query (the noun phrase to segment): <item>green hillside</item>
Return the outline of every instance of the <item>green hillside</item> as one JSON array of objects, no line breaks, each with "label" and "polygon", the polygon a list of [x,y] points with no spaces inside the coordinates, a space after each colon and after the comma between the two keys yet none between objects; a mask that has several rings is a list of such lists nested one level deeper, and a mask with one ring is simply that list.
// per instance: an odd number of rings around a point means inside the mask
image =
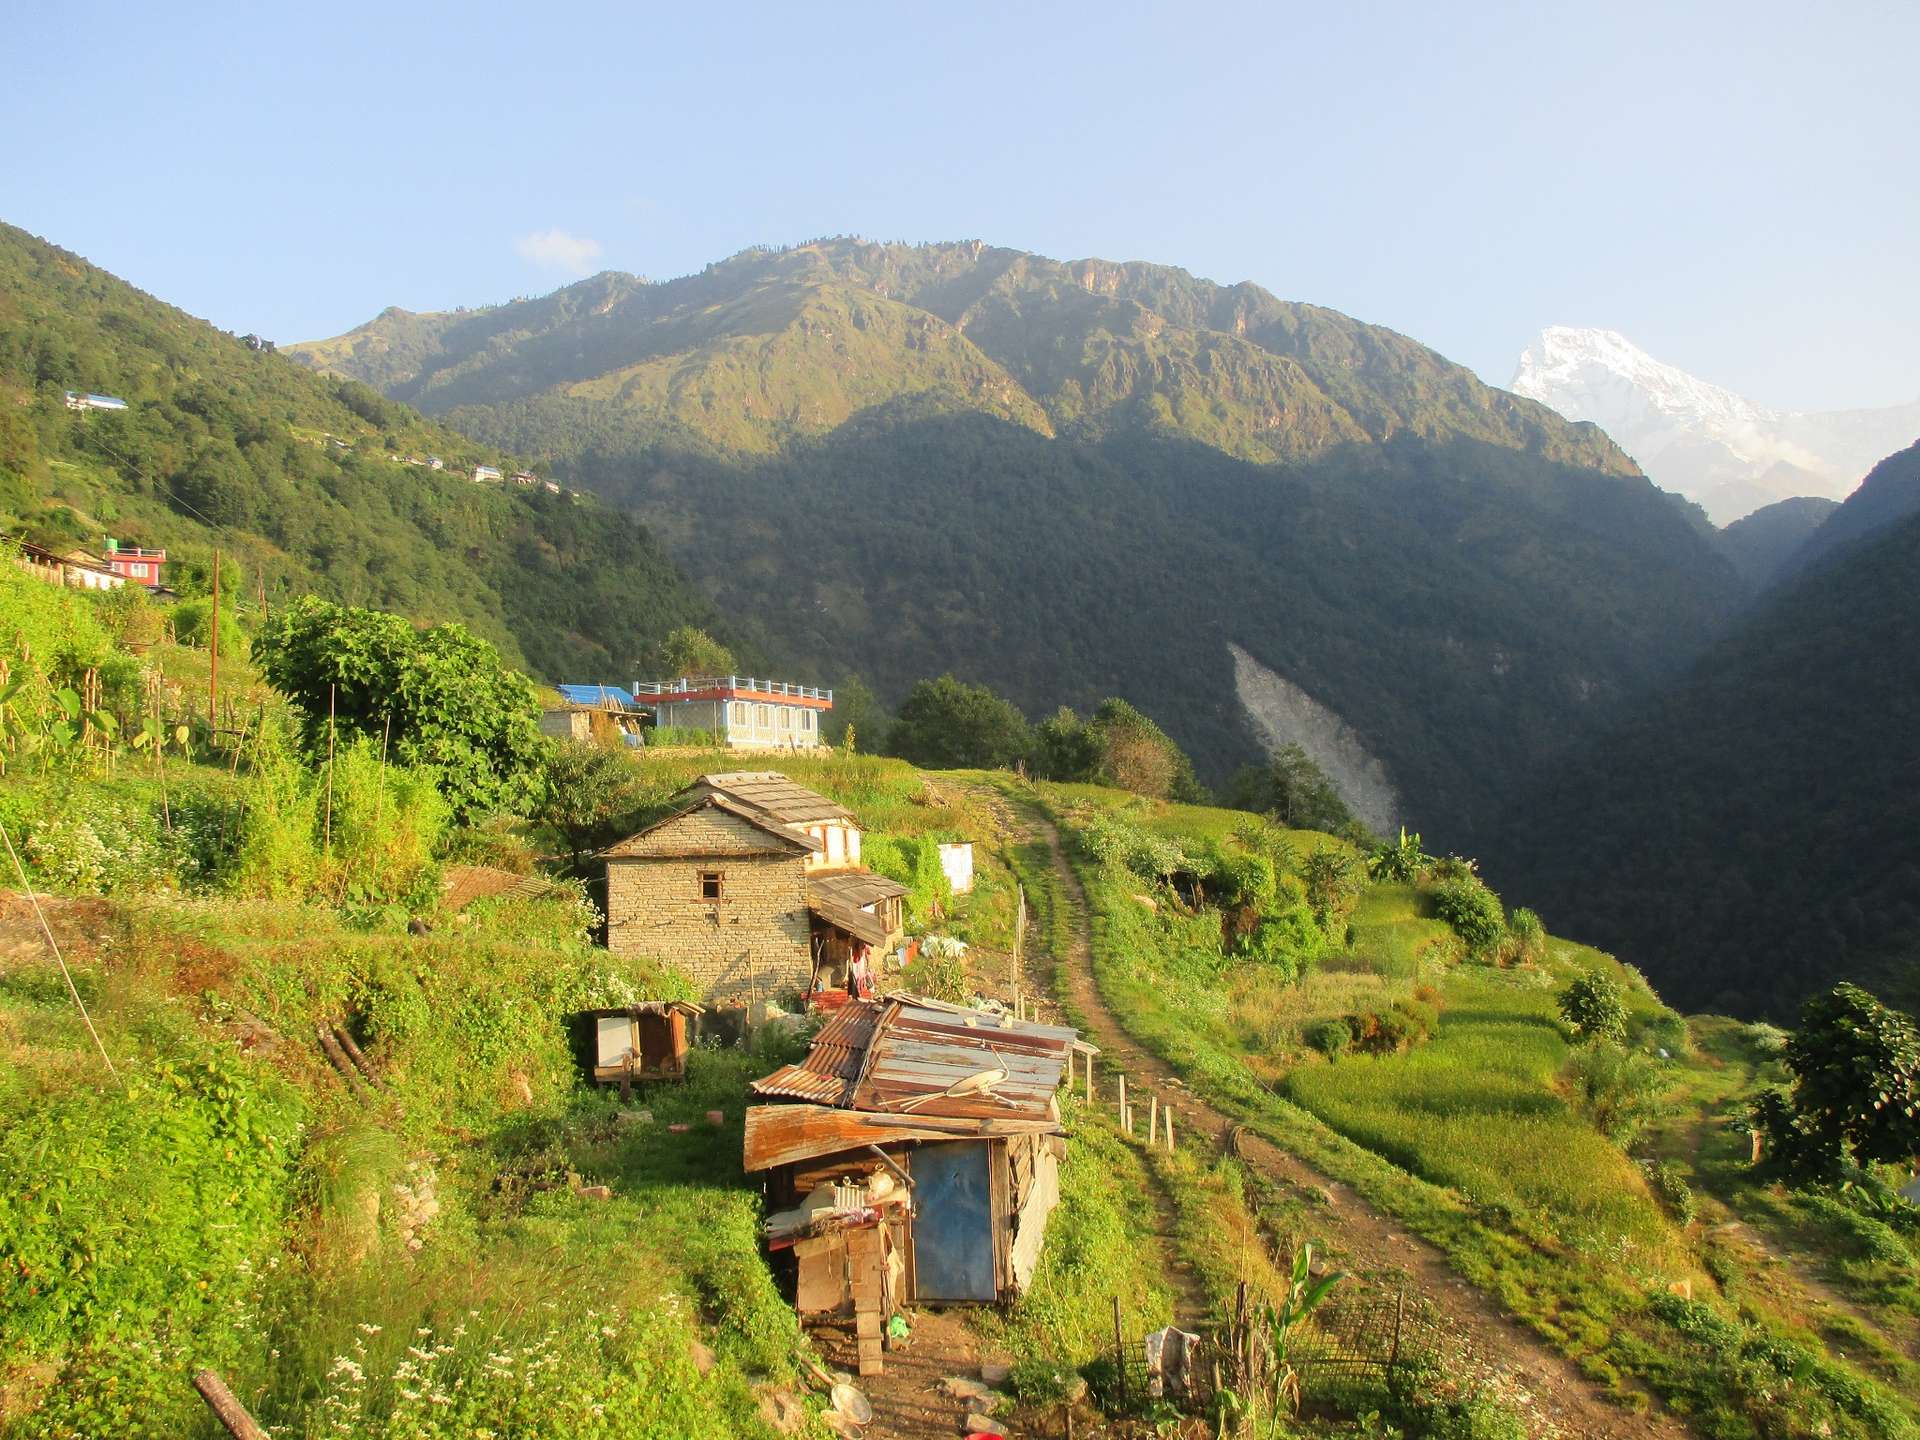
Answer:
[{"label": "green hillside", "polygon": [[1721,550],[1756,591],[1766,588],[1777,579],[1783,567],[1840,507],[1839,503],[1822,497],[1796,497],[1762,507],[1715,532]]},{"label": "green hillside", "polygon": [[1805,996],[1844,977],[1882,988],[1910,1005],[1920,1000],[1920,842],[1906,805],[1920,781],[1920,518],[1910,517],[1860,539],[1779,589],[1679,682],[1641,707],[1609,737],[1516,789],[1498,871],[1508,885],[1596,942],[1633,957],[1677,1002],[1787,1017]]},{"label": "green hillside", "polygon": [[[126,646],[126,599],[65,591],[0,565],[0,820],[21,866],[0,889],[0,1427],[7,1440],[209,1440],[220,1431],[188,1380],[212,1366],[272,1433],[289,1437],[824,1440],[829,1327],[800,1328],[760,1243],[764,1199],[739,1162],[749,1081],[799,1054],[805,1031],[772,1019],[739,1045],[710,1036],[692,1050],[687,1082],[647,1085],[630,1103],[585,1083],[578,1012],[689,992],[684,975],[595,945],[588,889],[566,871],[561,820],[623,835],[670,810],[675,791],[733,756],[534,743],[539,785],[501,791],[502,811],[453,826],[447,802],[470,778],[438,767],[433,735],[497,709],[530,730],[531,691],[479,645],[452,675],[418,667],[392,733],[351,720],[337,745],[300,744],[296,697],[271,690],[312,643],[441,653],[394,617],[360,616],[360,640],[314,637],[293,607],[231,676],[256,719],[245,734],[175,724],[206,657],[165,640]],[[1673,1014],[1634,971],[1501,905],[1461,859],[1424,856],[1416,839],[1376,849],[1229,810],[832,752],[782,758],[781,769],[852,810],[874,863],[910,878],[910,932],[956,939],[881,982],[954,1001],[1019,994],[1099,1045],[1097,1090],[1063,1089],[1061,1191],[1032,1288],[1006,1309],[908,1310],[906,1348],[861,1384],[881,1412],[874,1439],[956,1433],[967,1404],[938,1378],[1006,1365],[997,1411],[1012,1434],[1109,1431],[1510,1440],[1541,1433],[1912,1440],[1920,1365],[1915,1211],[1886,1189],[1905,1172],[1874,1165],[1840,1188],[1789,1188],[1749,1164],[1742,1117],[1757,1092],[1784,1079],[1780,1031]],[[1313,1260],[1359,1314],[1394,1315],[1395,1380],[1303,1371],[1304,1408],[1256,1383],[1232,1409],[1186,1414],[1113,1381],[1112,1327],[1216,1329],[1245,1301],[1278,1307]],[[976,888],[955,897],[921,861],[955,836],[975,840]],[[99,706],[75,726],[63,690],[90,670],[102,677]],[[1564,1000],[1582,982],[1616,1003],[1577,1023]],[[549,881],[470,899],[485,877]],[[1135,1123],[1115,1113],[1123,1076]]]},{"label": "green hillside", "polygon": [[[323,378],[290,360],[213,329],[21,230],[0,226],[0,530],[59,547],[80,542],[98,550],[109,535],[205,565],[215,547],[241,565],[246,593],[274,600],[309,592],[401,610],[420,621],[461,620],[549,678],[631,679],[640,656],[677,623],[709,623],[710,612],[640,525],[586,497],[470,482],[475,463],[521,468],[507,451],[477,444],[356,383]],[[127,411],[72,412],[61,401],[68,389],[123,397]],[[395,457],[442,457],[446,469],[403,463]]]},{"label": "green hillside", "polygon": [[838,240],[742,255],[665,285],[605,274],[540,299],[447,316],[386,313],[350,335],[298,348],[312,363],[380,385],[488,444],[515,447],[640,515],[731,616],[750,618],[764,649],[830,679],[858,671],[891,703],[930,669],[993,685],[1034,715],[1120,693],[1146,706],[1216,782],[1260,747],[1237,692],[1232,643],[1337,715],[1384,768],[1407,816],[1462,843],[1479,844],[1505,770],[1542,758],[1632,693],[1680,668],[1741,600],[1733,567],[1596,431],[1500,391],[1403,336],[1245,285],[1222,287],[1161,265],[1066,262],[978,245],[885,246]]}]

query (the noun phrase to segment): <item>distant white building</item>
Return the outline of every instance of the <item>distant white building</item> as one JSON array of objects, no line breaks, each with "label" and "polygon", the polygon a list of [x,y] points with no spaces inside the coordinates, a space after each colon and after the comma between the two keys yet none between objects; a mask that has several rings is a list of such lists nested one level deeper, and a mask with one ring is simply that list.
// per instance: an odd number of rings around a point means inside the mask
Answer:
[{"label": "distant white building", "polygon": [[440,457],[431,455],[427,457],[426,463],[429,468],[436,471],[444,468],[444,462]]},{"label": "distant white building", "polygon": [[674,680],[636,683],[633,693],[637,703],[654,706],[658,726],[709,731],[733,748],[768,749],[812,748],[820,744],[820,716],[833,705],[833,691],[752,677],[685,677]]},{"label": "distant white building", "polygon": [[471,477],[474,482],[499,482],[502,478],[502,473],[497,467],[476,464],[473,469]]},{"label": "distant white building", "polygon": [[116,411],[128,409],[127,401],[118,397],[83,392],[65,391],[64,398],[67,408],[77,411],[96,410]]}]

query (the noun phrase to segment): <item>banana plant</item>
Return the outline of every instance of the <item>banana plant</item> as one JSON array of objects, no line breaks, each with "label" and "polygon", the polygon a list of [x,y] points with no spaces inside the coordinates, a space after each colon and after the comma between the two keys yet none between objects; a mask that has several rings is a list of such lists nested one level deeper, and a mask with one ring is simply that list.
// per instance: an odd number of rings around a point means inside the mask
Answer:
[{"label": "banana plant", "polygon": [[1315,1281],[1311,1276],[1312,1246],[1304,1243],[1295,1253],[1289,1286],[1282,1303],[1276,1306],[1270,1302],[1261,1307],[1259,1319],[1273,1367],[1274,1383],[1274,1401],[1268,1432],[1269,1440],[1276,1434],[1283,1407],[1297,1411],[1301,1397],[1299,1377],[1289,1359],[1290,1334],[1326,1297],[1333,1288],[1346,1277],[1344,1272],[1332,1272]]}]

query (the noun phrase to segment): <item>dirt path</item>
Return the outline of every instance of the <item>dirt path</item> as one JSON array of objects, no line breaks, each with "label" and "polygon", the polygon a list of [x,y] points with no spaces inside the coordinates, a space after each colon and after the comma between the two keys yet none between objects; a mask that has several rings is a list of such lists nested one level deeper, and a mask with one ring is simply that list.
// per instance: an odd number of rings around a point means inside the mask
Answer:
[{"label": "dirt path", "polygon": [[[1488,1297],[1456,1276],[1439,1250],[1409,1234],[1345,1186],[1256,1135],[1241,1129],[1237,1138],[1240,1157],[1270,1181],[1322,1196],[1325,1236],[1357,1270],[1406,1272],[1414,1288],[1441,1312],[1460,1339],[1502,1379],[1506,1391],[1527,1411],[1536,1434],[1595,1440],[1680,1440],[1691,1432],[1665,1413],[1636,1414],[1608,1402],[1571,1364],[1530,1331],[1506,1317]],[[1065,998],[1080,1013],[1091,1040],[1102,1048],[1099,1065],[1147,1080],[1163,1094],[1180,1092],[1185,1103],[1177,1109],[1183,1134],[1225,1147],[1238,1127],[1191,1092],[1165,1063],[1132,1041],[1105,1004],[1093,979],[1088,897],[1064,854],[1057,826],[1035,814],[1028,823],[1046,841],[1070,912],[1071,950],[1058,974]]]},{"label": "dirt path", "polygon": [[[1006,1359],[987,1348],[959,1311],[916,1310],[908,1314],[913,1333],[907,1342],[886,1352],[884,1374],[852,1379],[871,1404],[875,1415],[865,1440],[958,1440],[966,1414],[980,1406],[949,1393],[944,1384],[950,1378],[979,1380],[982,1365]],[[813,1331],[814,1342],[829,1365],[850,1374],[858,1369],[853,1336],[847,1330],[820,1328]]]}]

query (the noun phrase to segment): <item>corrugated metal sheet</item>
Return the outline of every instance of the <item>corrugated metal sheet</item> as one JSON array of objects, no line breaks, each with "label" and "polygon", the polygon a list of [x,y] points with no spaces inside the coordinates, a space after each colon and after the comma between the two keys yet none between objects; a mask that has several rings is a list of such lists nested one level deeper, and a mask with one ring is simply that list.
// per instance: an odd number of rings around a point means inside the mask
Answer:
[{"label": "corrugated metal sheet", "polygon": [[594,708],[605,708],[610,705],[623,709],[634,709],[638,704],[624,687],[592,684],[560,684],[554,687],[570,702]]},{"label": "corrugated metal sheet", "polygon": [[[1053,1101],[1077,1032],[911,1000],[854,1001],[840,1009],[821,1031],[804,1063],[774,1072],[753,1087],[757,1093],[787,1096],[869,1112],[956,1118],[1053,1120]],[[989,1084],[980,1078],[994,1071],[1006,1072]]]}]

